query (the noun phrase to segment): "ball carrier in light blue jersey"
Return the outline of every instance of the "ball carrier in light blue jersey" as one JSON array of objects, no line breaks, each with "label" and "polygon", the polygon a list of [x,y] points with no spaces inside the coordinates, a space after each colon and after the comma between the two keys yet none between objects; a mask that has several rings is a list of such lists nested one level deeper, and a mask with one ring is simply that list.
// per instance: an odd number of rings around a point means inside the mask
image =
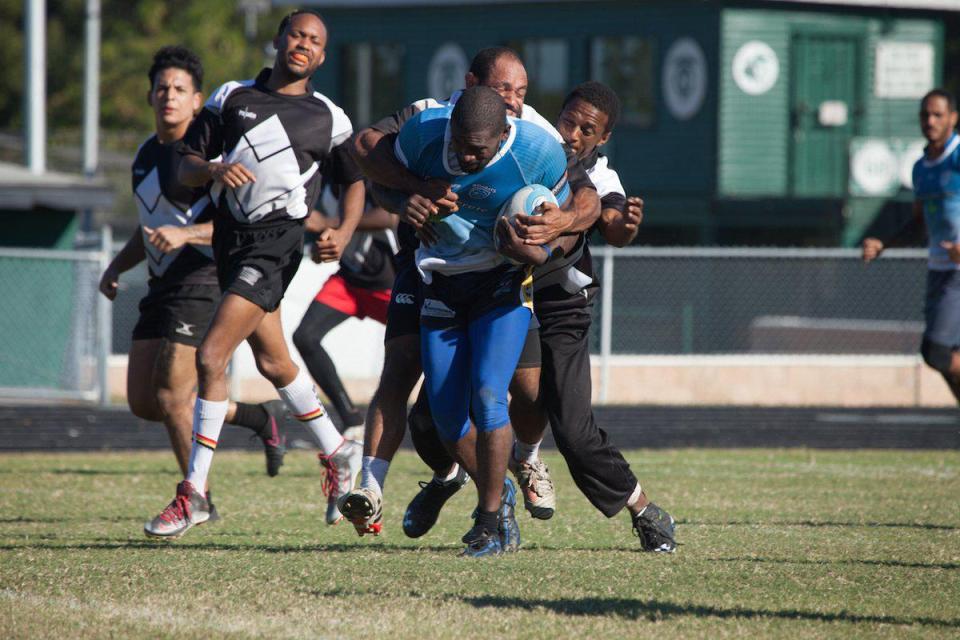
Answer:
[{"label": "ball carrier in light blue jersey", "polygon": [[421,247],[415,257],[423,282],[421,353],[428,397],[439,433],[455,457],[478,469],[476,481],[479,497],[475,525],[465,537],[465,555],[479,557],[498,554],[517,547],[520,538],[512,516],[508,527],[501,510],[501,499],[512,442],[507,400],[508,384],[517,365],[532,312],[532,293],[526,271],[506,261],[494,248],[494,229],[500,208],[518,189],[533,183],[550,188],[564,207],[571,201],[566,175],[566,157],[559,143],[539,127],[507,118],[503,99],[490,88],[476,87],[466,90],[454,107],[428,110],[411,119],[400,132],[395,148],[398,159],[418,177],[448,180],[459,197],[457,210],[432,222],[437,241]]}]

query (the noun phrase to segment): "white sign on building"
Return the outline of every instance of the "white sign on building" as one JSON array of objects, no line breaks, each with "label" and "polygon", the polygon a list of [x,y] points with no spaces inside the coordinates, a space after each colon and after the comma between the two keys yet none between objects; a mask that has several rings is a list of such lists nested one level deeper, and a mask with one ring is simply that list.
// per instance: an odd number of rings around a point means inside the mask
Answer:
[{"label": "white sign on building", "polygon": [[876,97],[896,99],[920,99],[934,86],[934,49],[931,44],[887,41],[879,41],[875,49],[875,73],[874,92]]}]

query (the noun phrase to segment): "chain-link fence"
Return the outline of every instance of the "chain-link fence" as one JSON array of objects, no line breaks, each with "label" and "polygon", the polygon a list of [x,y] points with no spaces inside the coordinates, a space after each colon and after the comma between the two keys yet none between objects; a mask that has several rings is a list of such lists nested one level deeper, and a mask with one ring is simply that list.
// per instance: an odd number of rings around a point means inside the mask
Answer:
[{"label": "chain-link fence", "polygon": [[110,329],[109,313],[97,292],[98,277],[106,265],[106,253],[101,251],[63,251],[16,249],[0,249],[0,298],[5,309],[0,315],[0,397],[94,400],[106,398],[107,351]]},{"label": "chain-link fence", "polygon": [[596,354],[911,354],[917,351],[923,327],[923,302],[926,268],[924,250],[890,250],[872,264],[863,264],[858,250],[842,249],[604,248],[594,251],[595,266],[603,281],[603,294],[596,308],[592,346]]}]

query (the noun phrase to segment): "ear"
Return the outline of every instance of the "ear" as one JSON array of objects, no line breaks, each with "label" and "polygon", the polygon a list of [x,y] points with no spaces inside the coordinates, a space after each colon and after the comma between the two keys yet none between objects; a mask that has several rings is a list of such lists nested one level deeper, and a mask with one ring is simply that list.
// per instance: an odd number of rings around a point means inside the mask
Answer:
[{"label": "ear", "polygon": [[473,73],[468,71],[465,75],[464,80],[464,84],[465,88],[468,88],[476,86],[480,84],[479,80]]},{"label": "ear", "polygon": [[500,138],[502,142],[508,139],[511,128],[511,125],[507,124]]},{"label": "ear", "polygon": [[950,115],[951,129],[952,130],[956,129],[958,122],[958,116],[960,116],[957,111],[953,111]]},{"label": "ear", "polygon": [[325,49],[320,52],[319,61],[317,64],[317,67],[321,66],[324,63],[325,59]]},{"label": "ear", "polygon": [[196,113],[199,111],[203,104],[203,95],[200,91],[193,94],[193,112]]},{"label": "ear", "polygon": [[598,142],[596,146],[598,147],[603,145],[608,141],[612,134],[612,131],[606,131],[602,136]]}]

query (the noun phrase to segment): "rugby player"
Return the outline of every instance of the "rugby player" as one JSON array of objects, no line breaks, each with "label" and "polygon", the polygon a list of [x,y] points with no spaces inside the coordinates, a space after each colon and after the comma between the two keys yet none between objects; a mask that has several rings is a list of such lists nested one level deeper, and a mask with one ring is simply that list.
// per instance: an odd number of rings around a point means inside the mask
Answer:
[{"label": "rugby player", "polygon": [[[430,229],[423,224],[428,210],[414,211],[410,224],[401,221],[398,231],[400,250],[397,256],[397,275],[388,312],[384,367],[378,388],[371,401],[366,422],[363,486],[380,493],[389,463],[402,441],[405,428],[407,400],[420,375],[419,285],[412,257],[419,243],[414,232],[429,233]],[[420,100],[358,134],[354,152],[359,164],[374,182],[431,200],[434,211],[455,209],[457,198],[447,183],[436,179],[424,180],[412,174],[396,160],[393,151],[394,138],[404,122],[425,109],[455,103],[461,92],[456,92],[447,101]],[[536,451],[540,443],[526,433],[541,433],[545,424],[526,424],[540,416],[538,392],[540,372],[539,342],[533,325],[509,390],[512,396],[510,411],[517,434],[518,458],[536,471],[526,477],[538,479],[533,487],[520,479],[525,506],[536,517],[547,519],[553,514],[555,500],[552,482]],[[509,114],[540,126],[559,141],[561,136],[534,108],[524,103],[528,76],[516,52],[504,47],[492,47],[477,52],[465,77],[465,87],[486,86],[494,89],[502,98]],[[552,240],[561,233],[590,227],[600,213],[595,188],[573,159],[569,177],[576,207],[570,212],[551,206],[531,224],[521,225],[519,231],[532,247]],[[435,477],[424,488],[417,500],[440,506],[468,480],[468,474],[456,464],[442,470],[434,467]],[[404,517],[404,531],[414,538],[434,524]],[[411,414],[431,423],[424,391]]]},{"label": "rugby player", "polygon": [[[148,76],[151,85],[146,98],[154,113],[155,132],[140,145],[132,166],[132,187],[139,217],[138,227],[101,276],[99,289],[111,301],[117,296],[120,275],[146,259],[149,273],[148,292],[139,305],[140,315],[133,332],[127,371],[127,397],[132,413],[142,419],[164,423],[181,472],[187,473],[197,377],[195,363],[196,350],[214,313],[219,294],[210,244],[212,232],[212,208],[206,188],[185,188],[176,180],[180,157],[175,148],[202,104],[203,67],[199,58],[185,47],[169,46],[156,51]],[[275,476],[283,462],[284,440],[277,418],[282,412],[282,403],[274,401],[257,405],[229,402],[225,421],[251,430],[264,444],[268,475]]]},{"label": "rugby player", "polygon": [[[529,329],[531,314],[529,279],[526,271],[510,264],[494,248],[493,235],[497,214],[505,201],[525,184],[541,184],[551,189],[563,207],[572,206],[572,196],[567,180],[565,153],[559,143],[537,125],[508,118],[503,99],[490,88],[477,86],[466,89],[453,107],[425,110],[407,121],[396,140],[396,156],[412,172],[420,177],[439,176],[453,185],[459,194],[458,209],[433,221],[433,237],[416,251],[416,265],[424,287],[421,311],[421,353],[426,391],[440,435],[459,463],[473,475],[479,493],[474,526],[464,537],[466,556],[483,557],[517,549],[520,534],[513,516],[514,488],[505,475],[514,439],[507,410],[507,391]],[[340,510],[360,529],[364,522],[377,523],[381,516],[382,495],[363,486],[340,500]],[[419,209],[430,204],[424,197],[403,195],[390,209]],[[547,259],[546,249],[532,247],[543,259]]]},{"label": "rugby player", "polygon": [[321,462],[328,470],[328,503],[349,489],[363,453],[359,445],[343,438],[327,415],[308,376],[292,362],[281,328],[280,302],[302,258],[304,219],[318,196],[322,173],[329,173],[342,190],[342,220],[337,229],[324,233],[338,258],[362,215],[364,196],[362,177],[342,144],[353,134],[350,120],[339,107],[309,87],[310,77],[324,61],[328,30],[318,13],[301,9],[283,17],[273,42],[276,49],[275,63],[252,80],[227,83],[217,90],[188,130],[181,144],[180,182],[195,188],[211,183],[211,194],[216,206],[213,240],[218,280],[224,296],[197,353],[199,388],[193,424],[194,439],[186,478],[178,485],[174,500],[144,528],[148,536],[176,537],[209,519],[209,504],[199,489],[205,485],[227,408],[225,369],[235,349],[244,339],[250,344],[259,370],[275,387],[291,412],[311,431],[321,450]]},{"label": "rugby player", "polygon": [[898,231],[886,238],[868,237],[862,241],[862,260],[869,262],[879,257],[884,249],[910,235],[913,229],[925,226],[928,232],[929,258],[926,284],[925,323],[921,353],[926,364],[941,374],[956,399],[960,402],[960,273],[960,155],[960,137],[956,132],[958,117],[956,98],[944,89],[934,89],[925,95],[920,104],[919,118],[921,131],[927,142],[923,156],[914,163],[912,177],[914,194],[913,215]]},{"label": "rugby player", "polygon": [[[543,361],[541,384],[542,403],[559,449],[578,487],[596,508],[609,518],[626,508],[643,551],[672,552],[676,549],[673,518],[649,500],[627,462],[596,423],[591,407],[591,377],[589,351],[589,333],[593,302],[600,285],[593,271],[587,238],[586,234],[564,241],[565,255],[534,270],[534,309],[538,321]],[[595,225],[607,242],[618,247],[634,241],[642,218],[642,199],[635,197],[627,198],[617,174],[598,149],[610,139],[620,111],[619,99],[609,87],[598,82],[587,82],[577,86],[565,98],[557,127],[567,145],[584,165],[601,198],[601,216]],[[423,457],[433,469],[442,469],[452,461],[444,455],[428,422],[420,420],[411,422],[411,433]],[[438,504],[415,499],[408,508],[408,517],[432,525],[437,519]]]}]

